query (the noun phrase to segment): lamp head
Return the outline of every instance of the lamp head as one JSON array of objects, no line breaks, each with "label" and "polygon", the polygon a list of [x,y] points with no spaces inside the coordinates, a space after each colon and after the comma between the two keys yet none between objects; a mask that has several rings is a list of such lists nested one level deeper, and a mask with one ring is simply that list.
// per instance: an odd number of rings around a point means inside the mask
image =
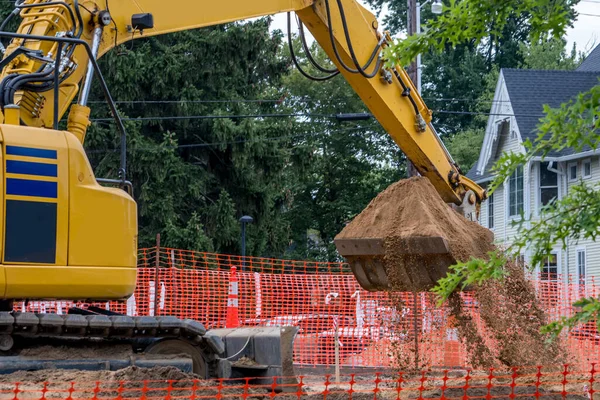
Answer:
[{"label": "lamp head", "polygon": [[435,0],[432,2],[431,9],[432,13],[437,15],[442,14],[443,8],[442,1],[440,0]]},{"label": "lamp head", "polygon": [[251,223],[253,222],[253,218],[250,216],[244,215],[246,216],[242,216],[239,221],[242,223]]}]

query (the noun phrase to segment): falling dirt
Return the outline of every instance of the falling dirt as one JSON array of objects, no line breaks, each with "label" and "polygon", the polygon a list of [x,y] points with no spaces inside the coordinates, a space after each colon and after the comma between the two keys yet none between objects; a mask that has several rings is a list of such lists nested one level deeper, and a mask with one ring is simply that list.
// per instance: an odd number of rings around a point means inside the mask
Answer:
[{"label": "falling dirt", "polygon": [[[473,257],[486,259],[489,252],[495,250],[492,232],[474,222],[469,221],[445,203],[427,178],[417,177],[397,182],[378,195],[335,239],[375,238],[383,240],[385,253],[375,258],[383,264],[393,290],[418,292],[431,289],[439,279],[445,276],[450,265],[467,261]],[[565,361],[559,344],[547,345],[545,337],[538,331],[546,322],[546,317],[537,302],[533,286],[526,279],[522,267],[510,261],[505,267],[508,276],[505,280],[488,282],[480,286],[471,288],[477,305],[475,310],[466,310],[459,294],[455,293],[449,301],[448,305],[459,335],[469,354],[469,362],[472,366],[486,368],[492,367],[549,364]],[[445,254],[407,254],[406,240],[413,237],[442,238],[447,242],[449,252]]]}]

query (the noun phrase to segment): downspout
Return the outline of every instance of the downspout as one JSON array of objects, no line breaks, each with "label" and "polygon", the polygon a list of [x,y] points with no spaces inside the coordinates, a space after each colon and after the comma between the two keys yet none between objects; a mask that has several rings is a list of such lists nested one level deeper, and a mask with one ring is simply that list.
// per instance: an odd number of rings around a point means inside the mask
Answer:
[{"label": "downspout", "polygon": [[556,174],[561,176],[565,176],[565,173],[553,167],[555,161],[549,161],[549,163],[547,169],[549,171],[556,173]]}]

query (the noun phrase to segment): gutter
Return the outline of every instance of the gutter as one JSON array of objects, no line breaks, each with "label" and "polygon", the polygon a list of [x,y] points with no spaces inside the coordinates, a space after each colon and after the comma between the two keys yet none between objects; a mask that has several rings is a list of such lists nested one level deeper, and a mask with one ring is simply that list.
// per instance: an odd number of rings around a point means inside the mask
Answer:
[{"label": "gutter", "polygon": [[[549,162],[548,170],[556,173],[560,175],[564,175],[564,172],[558,170],[553,167],[553,163],[573,161],[579,159],[593,156],[600,155],[600,151],[596,150],[590,150],[585,152],[577,153],[571,155],[556,157],[547,157],[543,158],[539,156],[532,157],[531,161],[544,161]],[[485,183],[493,180],[495,176],[491,176],[480,180],[473,180],[477,183]]]},{"label": "gutter", "polygon": [[570,161],[591,156],[600,155],[597,150],[590,150],[585,152],[577,153],[571,155],[556,157],[547,157],[543,158],[539,156],[536,156],[531,159],[534,161],[552,161],[559,162]]},{"label": "gutter", "polygon": [[483,183],[489,182],[493,180],[494,178],[494,176],[490,176],[480,180],[474,180],[474,182],[478,184]]}]

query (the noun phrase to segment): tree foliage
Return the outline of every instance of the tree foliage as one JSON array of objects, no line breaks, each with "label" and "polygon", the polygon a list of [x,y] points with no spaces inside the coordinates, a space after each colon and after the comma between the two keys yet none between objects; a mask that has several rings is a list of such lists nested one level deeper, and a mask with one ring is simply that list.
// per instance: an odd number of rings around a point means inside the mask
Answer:
[{"label": "tree foliage", "polygon": [[[288,213],[292,228],[293,249],[289,255],[293,257],[327,260],[340,260],[332,241],[335,235],[381,191],[404,175],[404,159],[396,145],[376,121],[339,122],[330,118],[313,118],[297,128],[304,133],[293,140],[294,156],[295,163],[300,167],[292,192],[293,199]],[[283,79],[288,92],[287,104],[294,110],[300,109],[313,114],[328,115],[334,114],[368,112],[367,108],[344,79],[340,76],[325,82],[314,82],[303,77],[296,69]],[[311,50],[321,65],[327,65],[328,61],[324,52],[314,43]],[[317,71],[311,67],[304,66],[311,73],[317,76]],[[305,62],[297,42],[300,62]]]},{"label": "tree foliage", "polygon": [[564,39],[551,38],[547,40],[540,40],[529,45],[522,43],[519,45],[520,51],[523,55],[523,62],[520,68],[530,69],[553,70],[573,70],[581,63],[581,57],[577,53],[575,43],[568,54],[565,47],[566,43]]},{"label": "tree foliage", "polygon": [[[124,115],[147,120],[129,126],[129,179],[133,181],[139,209],[140,246],[153,245],[155,233],[162,232],[164,245],[194,249],[236,253],[239,249],[239,217],[245,214],[253,216],[255,221],[249,228],[248,250],[250,254],[271,255],[284,253],[289,241],[289,226],[282,211],[287,201],[285,176],[290,165],[291,150],[289,137],[295,122],[288,118],[238,118],[234,116],[273,114],[280,112],[281,105],[275,102],[260,102],[254,100],[279,98],[282,93],[279,83],[288,70],[288,61],[281,57],[281,35],[270,35],[268,18],[252,22],[231,24],[138,40],[114,50],[101,59],[101,67]],[[87,146],[98,175],[114,177],[117,155],[113,150],[118,146],[113,127],[96,123],[88,136]],[[95,117],[106,117],[106,110],[101,104],[94,104]],[[214,116],[191,119],[185,116]],[[97,90],[95,99],[101,98]]]}]

